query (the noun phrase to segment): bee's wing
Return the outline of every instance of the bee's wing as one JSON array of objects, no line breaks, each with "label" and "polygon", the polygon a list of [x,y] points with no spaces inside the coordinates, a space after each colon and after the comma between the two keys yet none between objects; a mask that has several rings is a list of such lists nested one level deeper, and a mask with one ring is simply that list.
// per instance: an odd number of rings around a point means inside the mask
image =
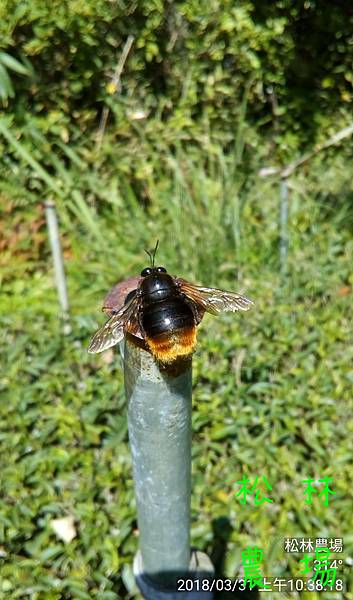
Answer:
[{"label": "bee's wing", "polygon": [[132,297],[132,293],[138,289],[142,277],[131,277],[118,283],[111,288],[104,300],[103,306],[103,310],[110,316],[111,316],[123,307]]},{"label": "bee's wing", "polygon": [[99,353],[115,345],[123,339],[126,330],[133,332],[137,326],[137,312],[139,303],[139,299],[135,295],[129,303],[125,305],[108,320],[103,327],[98,330],[92,338],[88,350],[89,353]]},{"label": "bee's wing", "polygon": [[212,314],[217,315],[222,312],[234,312],[239,310],[248,311],[253,304],[252,301],[239,294],[212,288],[198,286],[181,278],[177,278],[176,281],[179,286],[179,289],[199,307]]}]

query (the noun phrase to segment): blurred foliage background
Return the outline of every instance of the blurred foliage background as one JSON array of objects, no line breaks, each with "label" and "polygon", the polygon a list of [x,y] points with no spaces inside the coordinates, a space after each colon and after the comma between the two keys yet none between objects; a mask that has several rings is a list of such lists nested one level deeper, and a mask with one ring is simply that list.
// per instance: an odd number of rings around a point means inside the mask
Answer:
[{"label": "blurred foliage background", "polygon": [[[124,600],[138,596],[130,569],[138,538],[121,368],[117,354],[87,355],[89,337],[104,320],[99,311],[104,294],[118,280],[138,273],[147,261],[144,251],[160,239],[158,261],[174,273],[204,284],[242,291],[255,301],[255,309],[243,316],[205,317],[199,332],[199,345],[194,364],[192,543],[211,555],[219,576],[236,577],[241,571],[241,550],[256,544],[265,551],[264,573],[269,576],[291,576],[299,573],[299,555],[283,553],[284,537],[344,537],[344,551],[339,572],[350,586],[352,446],[352,357],[351,330],[353,223],[352,145],[350,138],[323,151],[294,172],[289,181],[288,257],[285,272],[279,272],[279,177],[259,177],[259,169],[283,166],[352,123],[353,9],[350,2],[225,1],[63,0],[0,0],[0,187],[1,375],[0,598]],[[57,203],[71,308],[71,333],[63,336],[42,202],[52,197]],[[274,504],[240,506],[236,480],[268,477]],[[327,507],[317,498],[306,506],[302,479],[331,477],[334,493]],[[323,594],[319,598],[353,598],[349,591]],[[134,42],[122,66],[121,59],[129,34]]]}]

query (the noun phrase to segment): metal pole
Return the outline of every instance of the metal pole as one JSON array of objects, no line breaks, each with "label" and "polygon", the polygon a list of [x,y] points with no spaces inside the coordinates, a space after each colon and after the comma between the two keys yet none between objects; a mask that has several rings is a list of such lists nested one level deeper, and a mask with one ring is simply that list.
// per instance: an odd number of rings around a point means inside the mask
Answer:
[{"label": "metal pole", "polygon": [[287,269],[288,240],[288,187],[287,178],[281,178],[280,183],[280,269],[282,274],[285,274]]},{"label": "metal pole", "polygon": [[[62,253],[60,239],[56,209],[54,201],[46,201],[44,203],[47,226],[53,259],[55,280],[63,318],[68,320],[69,310],[69,304],[66,283]],[[65,333],[69,333],[71,329],[68,322],[65,327]]]},{"label": "metal pole", "polygon": [[200,552],[190,551],[191,435],[192,359],[182,360],[173,368],[163,369],[135,338],[126,336],[123,353],[125,389],[128,406],[128,426],[133,465],[139,532],[139,553],[135,556],[134,569],[136,581],[146,600],[195,598],[212,599],[212,593],[177,593],[177,581],[181,576],[196,579],[211,577],[214,568],[207,556]]},{"label": "metal pole", "polygon": [[190,559],[190,542],[189,538],[190,522],[191,434],[191,360],[187,361],[179,373],[171,374],[167,371],[162,371],[149,353],[126,340],[124,362],[125,387],[128,404],[128,418],[129,438],[132,454],[140,538],[140,548],[145,574],[153,580],[168,585],[173,584],[176,576],[183,576],[188,572]]}]

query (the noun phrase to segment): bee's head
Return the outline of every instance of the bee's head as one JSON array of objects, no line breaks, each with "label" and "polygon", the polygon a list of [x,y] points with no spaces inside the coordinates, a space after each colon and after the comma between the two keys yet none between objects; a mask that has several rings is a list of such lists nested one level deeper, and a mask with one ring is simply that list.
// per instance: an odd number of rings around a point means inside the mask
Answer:
[{"label": "bee's head", "polygon": [[163,267],[145,267],[141,272],[141,277],[145,277],[154,274],[165,273],[167,272],[165,268]]},{"label": "bee's head", "polygon": [[165,273],[167,272],[165,268],[163,267],[155,267],[154,265],[155,257],[159,242],[159,240],[157,240],[156,246],[152,252],[145,250],[145,251],[148,255],[150,257],[151,263],[151,267],[147,267],[142,270],[141,273],[141,277],[145,277],[154,274]]}]

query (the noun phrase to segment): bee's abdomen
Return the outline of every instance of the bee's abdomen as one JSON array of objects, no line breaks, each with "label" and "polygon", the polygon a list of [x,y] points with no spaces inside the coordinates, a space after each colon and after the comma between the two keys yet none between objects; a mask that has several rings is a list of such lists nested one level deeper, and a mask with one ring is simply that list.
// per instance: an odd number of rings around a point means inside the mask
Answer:
[{"label": "bee's abdomen", "polygon": [[163,301],[149,304],[143,312],[142,317],[142,325],[147,337],[152,338],[161,334],[170,332],[181,329],[192,327],[194,326],[194,318],[191,308],[180,298],[176,297],[167,299]]},{"label": "bee's abdomen", "polygon": [[161,301],[153,301],[150,294],[146,303],[144,303],[142,314],[142,325],[145,335],[145,341],[152,354],[160,361],[166,364],[171,363],[180,357],[190,356],[194,350],[196,345],[196,328],[192,310],[186,302],[181,298],[176,295],[169,295],[169,297]]}]

